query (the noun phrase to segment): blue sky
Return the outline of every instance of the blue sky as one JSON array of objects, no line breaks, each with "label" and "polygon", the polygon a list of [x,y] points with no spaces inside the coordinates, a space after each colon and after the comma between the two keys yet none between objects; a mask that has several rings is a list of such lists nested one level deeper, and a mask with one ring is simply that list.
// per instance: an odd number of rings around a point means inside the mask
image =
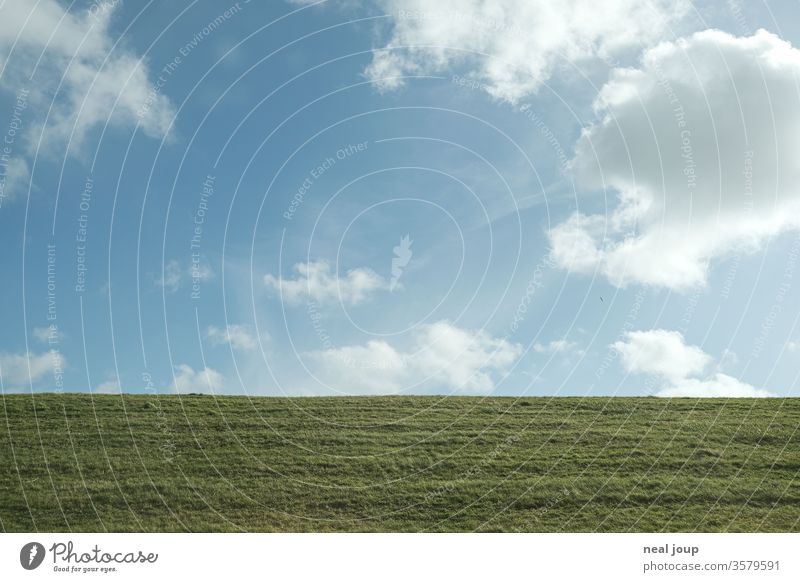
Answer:
[{"label": "blue sky", "polygon": [[417,0],[357,2],[278,2],[70,3],[45,0],[36,4],[9,0],[0,7],[0,132],[4,133],[0,219],[2,258],[0,373],[3,391],[165,392],[267,395],[416,394],[744,396],[795,395],[800,341],[797,262],[800,246],[800,168],[792,154],[800,125],[800,37],[793,3],[611,2],[601,17],[581,2],[445,1],[433,11]]}]

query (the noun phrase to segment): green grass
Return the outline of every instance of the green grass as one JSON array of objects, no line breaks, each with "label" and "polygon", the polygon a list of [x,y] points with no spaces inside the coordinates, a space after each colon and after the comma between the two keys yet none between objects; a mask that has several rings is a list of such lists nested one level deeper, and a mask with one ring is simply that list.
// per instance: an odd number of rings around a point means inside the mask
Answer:
[{"label": "green grass", "polygon": [[800,399],[726,400],[631,398],[551,399],[392,397],[358,398],[228,398],[161,396],[16,395],[0,397],[0,527],[6,531],[742,531],[800,531]]}]

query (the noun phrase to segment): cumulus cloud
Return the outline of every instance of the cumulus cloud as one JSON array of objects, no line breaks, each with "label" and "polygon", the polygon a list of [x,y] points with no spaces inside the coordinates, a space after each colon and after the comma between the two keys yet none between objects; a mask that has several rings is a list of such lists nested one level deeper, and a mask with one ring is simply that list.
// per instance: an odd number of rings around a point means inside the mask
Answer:
[{"label": "cumulus cloud", "polygon": [[685,378],[679,384],[665,388],[659,392],[657,396],[668,397],[712,397],[739,398],[768,397],[775,395],[767,391],[758,389],[726,374],[718,373],[707,379]]},{"label": "cumulus cloud", "polygon": [[26,354],[4,353],[0,352],[0,373],[5,387],[10,387],[26,385],[30,382],[36,382],[48,374],[58,372],[63,368],[66,362],[58,351],[49,351],[41,353],[30,352]]},{"label": "cumulus cloud", "polygon": [[733,351],[728,349],[724,349],[720,357],[715,370],[722,372],[729,371],[736,368],[739,364],[739,358],[737,354]]},{"label": "cumulus cloud", "polygon": [[658,329],[658,330],[628,332],[624,341],[617,341],[612,345],[620,355],[623,365],[628,372],[654,374],[675,381],[694,375],[701,374],[713,359],[698,347],[687,345],[681,332]]},{"label": "cumulus cloud", "polygon": [[413,376],[408,367],[407,354],[395,348],[384,340],[372,340],[363,345],[353,345],[313,352],[309,354],[317,369],[316,375],[328,386],[334,390],[350,394],[370,393],[375,394],[394,394],[403,390],[406,379]]},{"label": "cumulus cloud", "polygon": [[207,367],[201,370],[195,371],[188,365],[182,364],[175,367],[174,374],[174,380],[170,387],[171,391],[179,394],[196,393],[216,393],[225,386],[225,378],[221,373],[211,368]]},{"label": "cumulus cloud", "polygon": [[[74,151],[78,150],[86,135],[93,128],[107,122],[112,126],[132,127],[138,122],[143,133],[155,137],[164,137],[174,113],[174,108],[167,97],[154,91],[147,64],[125,43],[115,44],[117,36],[111,29],[111,20],[118,2],[95,3],[88,10],[66,10],[62,3],[55,0],[43,0],[33,3],[22,0],[8,0],[3,4],[0,22],[0,50],[6,57],[2,86],[8,89],[25,86],[31,90],[30,99],[44,106],[37,109],[48,113],[46,143],[62,145],[71,140]],[[39,135],[38,128],[34,128],[30,136]],[[36,67],[32,83],[27,82]],[[33,124],[44,122],[39,118]]]},{"label": "cumulus cloud", "polygon": [[681,332],[656,329],[657,330],[628,332],[622,340],[615,342],[612,346],[620,355],[623,366],[627,372],[651,375],[661,380],[661,388],[656,395],[663,397],[763,397],[774,396],[770,392],[756,388],[724,373],[716,372],[706,377],[701,377],[706,369],[712,364],[714,359],[697,346],[687,345]]},{"label": "cumulus cloud", "polygon": [[341,392],[382,394],[421,390],[427,387],[448,389],[456,392],[475,393],[488,393],[495,389],[497,379],[505,376],[522,352],[522,346],[494,337],[483,331],[465,330],[444,320],[417,328],[408,350],[399,349],[382,340],[372,340],[363,345],[346,346],[312,353],[311,358],[316,362],[320,378],[333,388]]},{"label": "cumulus cloud", "polygon": [[580,182],[588,188],[607,188],[617,192],[617,204],[609,214],[576,213],[549,232],[553,259],[563,268],[582,273],[599,272],[620,288],[634,282],[682,291],[705,285],[710,263],[729,254],[757,251],[769,237],[800,227],[800,107],[797,79],[800,72],[800,51],[766,30],[744,39],[711,29],[678,41],[663,43],[645,52],[638,69],[616,69],[594,103],[600,120],[582,131],[571,166]]},{"label": "cumulus cloud", "polygon": [[121,393],[120,384],[116,378],[111,378],[101,383],[96,387],[94,391],[99,394],[117,394]]},{"label": "cumulus cloud", "polygon": [[230,344],[235,349],[245,351],[254,350],[257,346],[257,341],[248,326],[235,324],[230,324],[226,328],[222,329],[215,326],[209,326],[206,331],[206,336],[212,345]]},{"label": "cumulus cloud", "polygon": [[669,31],[669,27],[684,16],[691,5],[689,0],[653,0],[646,2],[631,0],[607,0],[599,10],[597,4],[588,0],[565,0],[561,2],[542,0],[440,0],[434,3],[424,0],[383,0],[379,3],[392,18],[393,29],[390,40],[374,51],[373,60],[364,72],[383,91],[395,89],[402,84],[401,75],[436,73],[453,69],[461,70],[480,81],[494,98],[514,103],[524,96],[535,93],[559,64],[598,57],[608,57],[624,49],[652,44]]},{"label": "cumulus cloud", "polygon": [[284,279],[268,274],[264,277],[265,285],[279,294],[289,304],[298,304],[311,300],[319,302],[332,302],[338,300],[344,303],[354,305],[364,301],[377,291],[388,289],[389,285],[385,279],[370,269],[366,268],[358,268],[347,271],[344,277],[339,277],[332,271],[332,267],[326,260],[295,264],[293,270],[298,276],[294,279]]}]

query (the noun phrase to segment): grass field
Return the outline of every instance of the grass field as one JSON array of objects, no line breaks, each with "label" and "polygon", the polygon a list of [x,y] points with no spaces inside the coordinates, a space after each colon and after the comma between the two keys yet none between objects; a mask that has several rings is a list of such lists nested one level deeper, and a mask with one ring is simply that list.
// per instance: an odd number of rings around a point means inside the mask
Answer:
[{"label": "grass field", "polygon": [[800,526],[800,399],[718,400],[634,398],[549,399],[394,397],[354,398],[264,398],[148,396],[18,395],[1,397],[0,458],[0,527],[6,531],[799,531]]}]

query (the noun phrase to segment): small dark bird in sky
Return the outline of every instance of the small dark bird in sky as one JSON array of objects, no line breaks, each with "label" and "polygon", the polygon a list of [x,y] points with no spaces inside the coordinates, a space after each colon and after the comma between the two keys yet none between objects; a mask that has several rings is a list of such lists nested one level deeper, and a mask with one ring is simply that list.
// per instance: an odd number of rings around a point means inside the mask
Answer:
[{"label": "small dark bird in sky", "polygon": [[600,301],[603,302],[604,302],[604,300],[602,296],[600,296]]}]

